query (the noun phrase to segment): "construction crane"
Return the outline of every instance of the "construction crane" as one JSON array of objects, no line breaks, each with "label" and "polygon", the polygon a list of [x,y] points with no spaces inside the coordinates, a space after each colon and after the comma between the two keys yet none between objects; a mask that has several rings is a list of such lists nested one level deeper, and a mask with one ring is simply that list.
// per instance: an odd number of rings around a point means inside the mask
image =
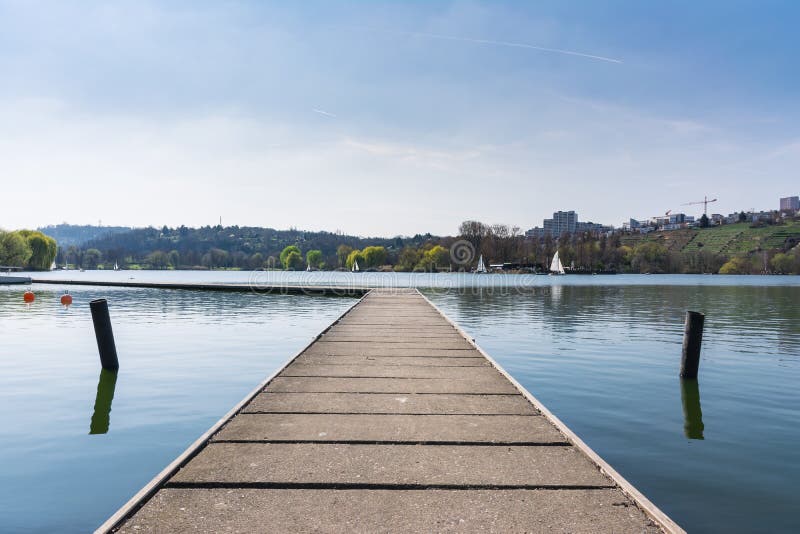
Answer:
[{"label": "construction crane", "polygon": [[713,198],[715,199],[709,200],[708,201],[707,196],[704,196],[704,200],[702,201],[692,202],[681,204],[684,205],[692,205],[703,204],[704,206],[704,213],[707,217],[707,204],[715,202],[719,199]]}]

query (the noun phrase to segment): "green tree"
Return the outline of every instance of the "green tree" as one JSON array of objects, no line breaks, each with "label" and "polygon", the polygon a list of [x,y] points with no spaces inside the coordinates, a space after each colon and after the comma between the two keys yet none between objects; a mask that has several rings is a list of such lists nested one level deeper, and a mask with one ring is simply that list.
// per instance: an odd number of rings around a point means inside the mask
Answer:
[{"label": "green tree", "polygon": [[668,258],[667,249],[656,242],[648,241],[636,245],[632,251],[630,258],[631,269],[635,272],[644,273],[660,273],[665,271]]},{"label": "green tree", "polygon": [[450,265],[450,257],[448,249],[440,245],[436,245],[422,253],[422,258],[415,268],[418,271],[436,271]]},{"label": "green tree", "polygon": [[178,269],[180,265],[180,253],[176,250],[171,250],[168,255],[168,262],[171,267],[175,269]]},{"label": "green tree", "polygon": [[704,213],[701,217],[699,223],[700,221],[700,226],[703,228],[708,228],[709,226],[709,220],[706,214]]},{"label": "green tree", "polygon": [[156,250],[148,255],[147,260],[150,265],[152,269],[165,269],[169,263],[168,254],[160,250]]},{"label": "green tree", "polygon": [[284,264],[287,270],[303,270],[303,256],[299,251],[295,250],[291,250],[286,256]]},{"label": "green tree", "polygon": [[201,257],[201,264],[210,269],[218,268],[227,266],[229,258],[229,255],[227,251],[217,248],[213,248]]},{"label": "green tree", "polygon": [[28,261],[28,267],[32,270],[49,270],[51,267],[57,252],[57,244],[54,239],[38,231],[24,230],[19,230],[18,234],[25,238],[32,253]]},{"label": "green tree", "polygon": [[95,248],[90,248],[84,252],[83,257],[83,262],[82,267],[90,269],[96,269],[102,260],[102,255],[101,251]]},{"label": "green tree", "polygon": [[771,259],[770,263],[774,271],[781,274],[789,274],[797,272],[797,259],[794,254],[778,253]]},{"label": "green tree", "polygon": [[323,264],[323,255],[321,251],[316,249],[314,250],[309,250],[306,254],[306,260],[307,264],[314,268],[321,268]]},{"label": "green tree", "polygon": [[747,220],[747,216],[745,212],[743,211],[742,210],[739,214],[738,219],[739,222],[746,222]]},{"label": "green tree", "polygon": [[337,247],[336,255],[337,254],[338,263],[339,267],[345,267],[346,265],[347,259],[350,254],[353,250],[352,246],[342,244]]},{"label": "green tree", "polygon": [[251,269],[261,269],[264,267],[265,261],[263,256],[259,251],[251,256],[249,261]]},{"label": "green tree", "polygon": [[366,267],[371,268],[377,267],[382,265],[385,263],[387,255],[386,250],[383,246],[368,246],[363,249],[361,253],[362,253]]},{"label": "green tree", "polygon": [[752,259],[746,256],[737,256],[732,258],[721,267],[718,274],[751,274],[754,270],[758,270],[754,266]]},{"label": "green tree", "polygon": [[346,260],[345,265],[348,270],[352,269],[355,263],[357,262],[359,266],[359,269],[363,269],[366,263],[365,259],[361,251],[357,250],[352,250],[349,254]]},{"label": "green tree", "polygon": [[26,239],[17,232],[8,232],[0,231],[0,265],[24,268],[33,253]]},{"label": "green tree", "polygon": [[417,249],[411,246],[405,246],[402,250],[399,255],[397,264],[395,266],[395,271],[413,271],[415,267],[419,262],[421,258],[421,252]]},{"label": "green tree", "polygon": [[296,252],[299,256],[302,264],[302,253],[298,246],[293,245],[285,247],[280,254],[280,259],[281,263],[285,269],[290,269],[289,263],[288,261],[288,257],[292,252]]}]

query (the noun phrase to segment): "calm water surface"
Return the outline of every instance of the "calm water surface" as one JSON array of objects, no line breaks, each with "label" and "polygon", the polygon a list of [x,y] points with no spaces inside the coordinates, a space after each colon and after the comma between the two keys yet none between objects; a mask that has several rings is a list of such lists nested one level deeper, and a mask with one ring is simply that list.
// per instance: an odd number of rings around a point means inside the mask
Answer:
[{"label": "calm water surface", "polygon": [[[668,514],[691,532],[744,531],[798,531],[796,481],[800,475],[800,392],[800,277],[644,276],[532,277],[458,275],[411,275],[384,277],[370,272],[369,285],[427,285],[426,294],[583,439]],[[355,301],[351,299],[73,286],[74,306],[65,310],[57,303],[62,286],[40,285],[34,305],[22,304],[22,287],[0,287],[0,523],[2,532],[85,531],[95,528],[256,385]],[[109,298],[122,368],[115,385],[104,384],[98,399],[99,366],[87,301],[100,296]],[[687,308],[707,313],[700,377],[697,387],[682,388],[678,374],[683,316]],[[247,282],[250,273],[103,273],[103,277],[141,277],[152,281]],[[303,274],[277,275],[290,283],[308,283]],[[335,273],[327,282],[340,283],[349,273]],[[95,272],[54,274],[90,278]]]},{"label": "calm water surface", "polygon": [[[0,286],[0,487],[0,532],[89,532],[95,528],[265,378],[352,304],[354,299],[138,289],[71,287],[74,303],[68,310],[59,305],[60,286],[33,286],[38,298],[30,307],[22,303],[22,287]],[[103,391],[95,414],[100,368],[87,301],[101,296],[108,297],[121,368],[113,392],[110,415],[107,411],[108,391]]]},{"label": "calm water surface", "polygon": [[[796,485],[800,472],[800,287],[630,286],[581,287],[556,285],[523,293],[469,292],[462,294],[429,291],[431,299],[468,332],[516,378],[608,462],[670,516],[690,532],[799,532],[798,510],[800,506]],[[682,384],[678,377],[685,309],[707,313],[699,381]]]}]

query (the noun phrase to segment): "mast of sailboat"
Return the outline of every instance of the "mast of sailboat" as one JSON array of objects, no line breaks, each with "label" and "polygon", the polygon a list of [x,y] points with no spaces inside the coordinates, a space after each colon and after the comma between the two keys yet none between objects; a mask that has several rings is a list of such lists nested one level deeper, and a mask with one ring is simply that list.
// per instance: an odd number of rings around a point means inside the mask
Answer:
[{"label": "mast of sailboat", "polygon": [[554,255],[550,266],[550,270],[552,273],[563,274],[565,273],[565,271],[559,257],[559,253],[557,249]]},{"label": "mast of sailboat", "polygon": [[476,270],[476,272],[480,273],[484,273],[487,272],[485,266],[482,255],[480,255],[478,263]]}]

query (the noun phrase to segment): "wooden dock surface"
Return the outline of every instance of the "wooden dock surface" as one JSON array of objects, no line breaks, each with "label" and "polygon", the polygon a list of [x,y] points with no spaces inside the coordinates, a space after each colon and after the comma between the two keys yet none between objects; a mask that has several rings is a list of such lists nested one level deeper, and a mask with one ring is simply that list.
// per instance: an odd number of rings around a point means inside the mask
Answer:
[{"label": "wooden dock surface", "polygon": [[677,532],[683,531],[614,471],[512,379],[416,290],[372,291],[260,389],[255,392],[98,530],[132,533],[159,532]]}]

